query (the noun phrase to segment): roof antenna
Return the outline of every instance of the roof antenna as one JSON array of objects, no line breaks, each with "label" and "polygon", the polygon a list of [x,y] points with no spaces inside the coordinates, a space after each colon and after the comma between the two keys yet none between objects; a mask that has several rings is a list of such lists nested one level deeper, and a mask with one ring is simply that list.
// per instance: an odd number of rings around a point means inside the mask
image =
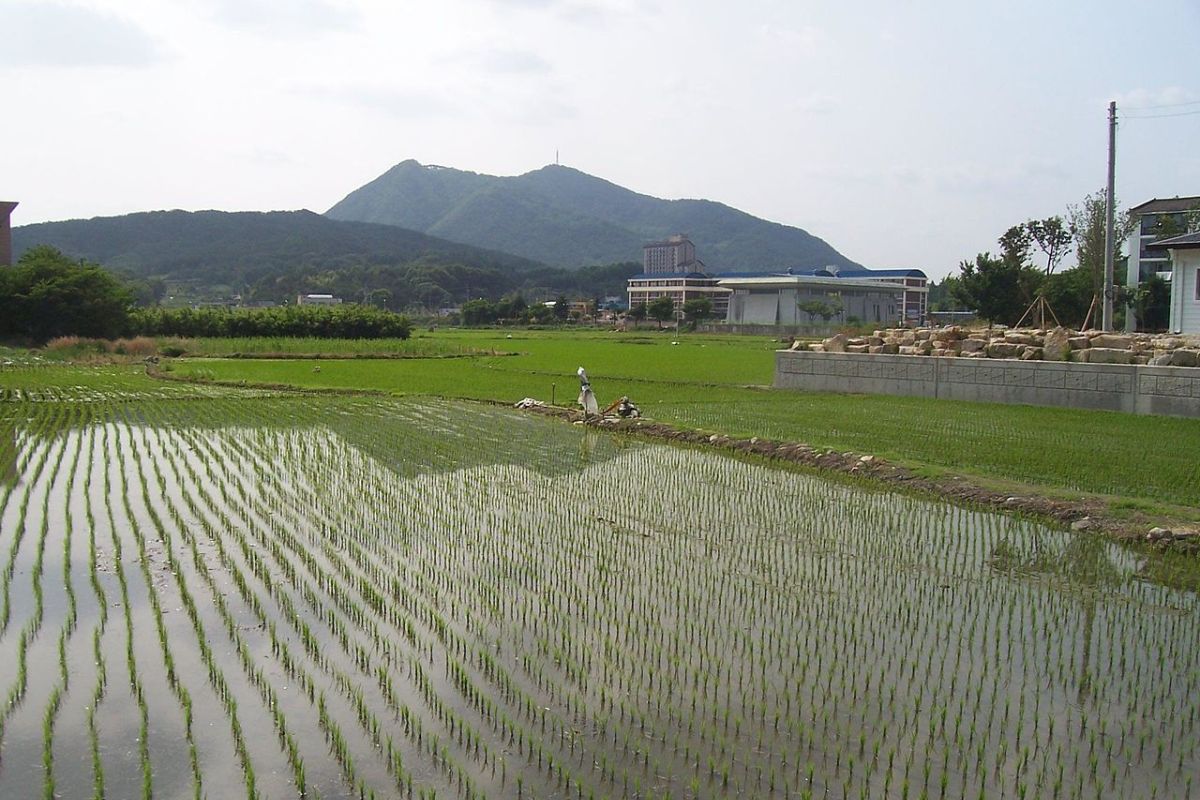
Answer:
[{"label": "roof antenna", "polygon": [[555,165],[558,166],[560,165],[559,158],[559,151],[556,147]]}]

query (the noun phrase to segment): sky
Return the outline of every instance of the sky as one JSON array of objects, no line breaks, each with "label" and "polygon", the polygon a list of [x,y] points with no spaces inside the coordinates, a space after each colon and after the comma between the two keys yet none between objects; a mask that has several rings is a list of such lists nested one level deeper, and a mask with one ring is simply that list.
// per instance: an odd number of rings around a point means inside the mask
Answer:
[{"label": "sky", "polygon": [[981,251],[997,249],[996,239],[1012,224],[1060,213],[1105,186],[1108,102],[1118,102],[1117,199],[1122,208],[1156,197],[1200,194],[1200,0],[1028,2],[811,2],[792,0],[0,0],[0,88],[5,96],[0,134],[0,199],[20,201],[13,225],[164,209],[269,210],[307,208],[322,213],[354,189],[405,159],[498,175],[521,174],[555,161],[658,198],[708,198],[818,235],[849,257],[870,267],[917,267],[938,278]]}]

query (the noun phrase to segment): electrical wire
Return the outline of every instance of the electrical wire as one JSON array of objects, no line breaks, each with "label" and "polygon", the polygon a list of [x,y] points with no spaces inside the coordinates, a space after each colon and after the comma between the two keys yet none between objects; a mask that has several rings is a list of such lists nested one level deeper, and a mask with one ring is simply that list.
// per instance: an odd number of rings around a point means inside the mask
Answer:
[{"label": "electrical wire", "polygon": [[1128,114],[1122,114],[1121,119],[1155,119],[1187,116],[1200,114],[1200,109],[1195,110],[1163,114],[1150,114],[1146,115]]}]

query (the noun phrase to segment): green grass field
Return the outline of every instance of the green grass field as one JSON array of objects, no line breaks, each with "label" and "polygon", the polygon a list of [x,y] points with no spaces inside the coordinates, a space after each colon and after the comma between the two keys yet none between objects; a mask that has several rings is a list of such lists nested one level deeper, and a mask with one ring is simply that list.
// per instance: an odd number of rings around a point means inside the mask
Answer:
[{"label": "green grass field", "polygon": [[769,391],[776,343],[766,337],[730,337],[644,332],[637,333],[516,331],[421,332],[422,348],[506,351],[515,355],[420,360],[303,360],[195,359],[173,363],[174,375],[222,381],[283,384],[309,388],[371,389],[402,395],[424,395],[513,402],[527,396],[570,406],[578,391],[575,368],[585,365],[601,405],[627,393],[650,418],[683,426],[736,435],[755,435],[856,452],[871,453],[921,469],[1025,485],[1057,493],[1087,492],[1118,497],[1128,503],[1147,502],[1200,507],[1200,421],[1061,409],[872,396]]}]

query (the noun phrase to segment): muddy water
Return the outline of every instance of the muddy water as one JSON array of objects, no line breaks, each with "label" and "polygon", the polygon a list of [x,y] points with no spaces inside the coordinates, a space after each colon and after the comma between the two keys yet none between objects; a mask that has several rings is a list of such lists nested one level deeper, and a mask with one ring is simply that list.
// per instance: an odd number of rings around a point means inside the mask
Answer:
[{"label": "muddy water", "polygon": [[[20,470],[0,519],[0,556],[13,558],[12,621],[0,641],[0,697],[16,685],[18,633],[33,620],[33,564],[44,532],[43,615],[28,650],[27,693],[8,709],[0,749],[0,797],[39,793],[45,779],[43,725],[55,686],[64,691],[52,733],[52,778],[63,796],[89,795],[95,782],[87,715],[103,667],[106,691],[93,714],[106,797],[140,797],[147,769],[154,797],[192,797],[191,744],[207,797],[247,794],[240,736],[261,797],[297,796],[296,762],[312,795],[477,797],[1074,796],[1187,797],[1200,766],[1194,699],[1200,692],[1200,615],[1195,595],[1177,588],[1197,579],[1194,562],[1126,550],[1069,532],[684,449],[641,445],[497,410],[359,398],[345,401],[307,400],[214,401],[184,407],[150,402],[116,406],[105,423],[34,435],[35,422],[12,436]],[[68,682],[60,686],[58,636],[64,630]],[[68,626],[68,585],[75,594],[79,616]],[[180,687],[192,703],[191,742]]]}]

